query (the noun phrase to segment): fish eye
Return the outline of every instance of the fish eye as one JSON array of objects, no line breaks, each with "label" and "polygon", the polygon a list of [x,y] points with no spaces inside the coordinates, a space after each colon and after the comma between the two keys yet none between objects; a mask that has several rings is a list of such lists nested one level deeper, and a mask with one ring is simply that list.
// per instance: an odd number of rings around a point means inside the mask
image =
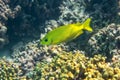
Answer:
[{"label": "fish eye", "polygon": [[46,42],[49,40],[47,39],[43,40]]}]

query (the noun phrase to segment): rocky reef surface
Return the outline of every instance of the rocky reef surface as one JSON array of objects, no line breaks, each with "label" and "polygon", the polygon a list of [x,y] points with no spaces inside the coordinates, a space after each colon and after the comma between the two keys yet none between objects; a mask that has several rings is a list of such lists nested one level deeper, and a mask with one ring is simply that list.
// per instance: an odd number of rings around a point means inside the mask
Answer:
[{"label": "rocky reef surface", "polygon": [[[10,45],[12,43],[18,41],[14,46],[10,47],[11,52],[9,53],[11,58],[12,62],[5,59],[0,59],[0,79],[17,80],[33,80],[31,79],[38,80],[52,80],[61,79],[70,80],[85,79],[83,80],[94,79],[106,80],[110,79],[119,80],[120,78],[120,51],[120,26],[119,21],[120,23],[119,8],[119,0],[99,0],[101,1],[93,0],[38,0],[1,0],[0,3],[0,48],[3,49],[6,44]],[[76,39],[70,42],[52,46],[44,46],[40,45],[40,39],[49,31],[61,25],[69,24],[70,23],[81,22],[85,21],[88,17],[92,18],[91,26],[94,30],[92,34],[85,31],[83,35]]]},{"label": "rocky reef surface", "polygon": [[6,27],[6,22],[7,22],[9,18],[13,18],[11,19],[15,18],[16,14],[19,12],[20,8],[20,6],[16,6],[11,8],[9,4],[11,2],[8,0],[1,0],[0,3],[0,48],[1,48],[6,44],[7,44],[9,40],[7,35],[6,35],[8,27],[7,25]]},{"label": "rocky reef surface", "polygon": [[96,34],[92,35],[88,42],[89,49],[88,47],[89,50],[87,50],[93,54],[90,55],[95,54],[103,53],[101,54],[108,56],[106,57],[110,58],[114,55],[119,55],[120,53],[120,25],[115,25],[114,23],[112,24],[111,24],[106,27],[105,27],[97,32]]}]

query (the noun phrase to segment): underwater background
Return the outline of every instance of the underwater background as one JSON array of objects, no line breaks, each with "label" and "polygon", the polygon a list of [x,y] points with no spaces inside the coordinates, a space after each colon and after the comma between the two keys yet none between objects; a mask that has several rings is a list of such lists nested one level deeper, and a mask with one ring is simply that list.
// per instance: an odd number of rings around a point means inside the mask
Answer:
[{"label": "underwater background", "polygon": [[[0,0],[0,80],[120,80],[120,0]],[[40,40],[50,31],[62,25],[79,22],[84,22],[88,18],[92,18],[91,25],[92,29],[93,27],[93,32],[91,33],[84,31],[84,34],[73,40],[69,42],[56,45],[52,46],[52,45],[48,46],[40,45]]]}]

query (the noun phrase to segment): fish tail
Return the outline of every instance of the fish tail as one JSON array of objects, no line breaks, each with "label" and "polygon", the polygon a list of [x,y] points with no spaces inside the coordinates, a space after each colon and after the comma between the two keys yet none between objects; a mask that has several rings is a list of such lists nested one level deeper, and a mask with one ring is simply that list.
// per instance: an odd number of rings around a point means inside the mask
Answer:
[{"label": "fish tail", "polygon": [[87,30],[91,32],[94,30],[90,27],[91,18],[88,18],[83,24],[83,29]]}]

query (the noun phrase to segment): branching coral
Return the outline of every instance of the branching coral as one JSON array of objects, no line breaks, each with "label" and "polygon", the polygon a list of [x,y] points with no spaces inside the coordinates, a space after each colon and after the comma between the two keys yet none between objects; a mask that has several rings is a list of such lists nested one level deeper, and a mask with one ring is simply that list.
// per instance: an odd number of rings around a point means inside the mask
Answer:
[{"label": "branching coral", "polygon": [[89,39],[88,44],[88,49],[87,50],[93,54],[91,55],[98,53],[103,53],[101,54],[108,56],[106,57],[111,58],[113,54],[114,55],[119,54],[120,46],[120,25],[111,24],[106,27],[100,30]]},{"label": "branching coral", "polygon": [[0,0],[0,48],[1,48],[6,44],[8,43],[8,38],[6,34],[7,31],[6,22],[9,18],[15,18],[15,17],[17,13],[20,9],[20,6],[17,6],[13,8],[10,7],[9,4],[10,1],[8,0]]},{"label": "branching coral", "polygon": [[41,72],[41,76],[40,77],[36,77],[38,76],[37,73],[35,79],[40,79],[41,77],[41,80],[48,79],[54,79],[52,80],[59,79],[57,80],[61,79],[59,80],[64,79],[68,79],[70,80],[76,78],[78,76],[80,69],[81,68],[85,68],[84,64],[85,64],[86,59],[84,55],[77,53],[78,54],[66,53],[62,53],[64,54],[59,54],[56,56],[54,58],[52,62],[47,64],[41,64],[41,63],[37,65],[36,69],[35,70],[40,72],[36,72],[38,73]]},{"label": "branching coral", "polygon": [[104,27],[110,23],[113,22],[117,22],[115,21],[120,22],[119,17],[117,20],[118,14],[117,16],[118,8],[118,0],[113,0],[115,1],[109,0],[102,0],[98,1],[94,0],[85,0],[86,8],[86,12],[89,12],[89,15],[93,17],[94,28],[96,29],[100,29]]},{"label": "branching coral", "polygon": [[114,79],[116,80],[120,79],[120,69],[116,67],[114,68],[109,66],[108,63],[105,62],[106,58],[101,56],[102,55],[96,55],[92,58],[85,57],[83,54],[77,53],[74,54],[70,53],[61,53],[63,54],[59,54],[53,58],[52,62],[48,63],[44,63],[42,62],[38,63],[38,64],[35,69],[33,73],[35,75],[31,76],[36,80],[38,79],[45,80],[75,80],[73,79],[78,80],[93,80],[97,79],[102,80]]},{"label": "branching coral", "polygon": [[19,65],[18,67],[15,63],[11,62],[8,61],[4,59],[0,59],[0,80],[15,80],[26,79],[21,77],[20,76],[20,70]]},{"label": "branching coral", "polygon": [[67,47],[63,46],[65,45],[52,46],[46,47],[48,46],[41,47],[39,44],[39,40],[31,42],[30,42],[26,44],[25,44],[21,42],[15,45],[12,50],[13,50],[12,59],[13,57],[14,62],[15,62],[19,63],[21,68],[23,72],[22,76],[23,75],[24,75],[28,73],[33,70],[35,65],[36,65],[36,63],[40,61],[45,60],[48,62],[52,61],[51,60],[55,55],[65,51],[66,49],[67,51]]},{"label": "branching coral", "polygon": [[[117,20],[119,23],[119,17],[118,19],[115,17],[118,17],[117,12],[117,1],[115,0],[114,1],[106,0],[97,1],[95,0],[63,0],[59,7],[60,12],[61,14],[57,17],[59,18],[55,19],[46,20],[45,25],[43,26],[45,29],[45,33],[51,30],[60,25],[68,24],[70,23],[81,22],[85,20],[86,18],[90,17],[92,18],[91,25],[93,29],[94,27],[94,32],[92,33],[98,32],[96,31],[108,25],[109,23],[114,22]],[[81,37],[75,40],[77,41],[73,41],[75,45],[76,45],[74,49],[79,48],[81,50],[85,50],[86,46],[87,46],[86,44],[89,38],[90,38],[90,34],[88,35],[87,35],[88,33],[83,34],[85,35],[79,36]]]},{"label": "branching coral", "polygon": [[7,30],[6,26],[5,26],[0,23],[0,48],[2,48],[6,43],[7,45],[8,41],[6,34]]}]

